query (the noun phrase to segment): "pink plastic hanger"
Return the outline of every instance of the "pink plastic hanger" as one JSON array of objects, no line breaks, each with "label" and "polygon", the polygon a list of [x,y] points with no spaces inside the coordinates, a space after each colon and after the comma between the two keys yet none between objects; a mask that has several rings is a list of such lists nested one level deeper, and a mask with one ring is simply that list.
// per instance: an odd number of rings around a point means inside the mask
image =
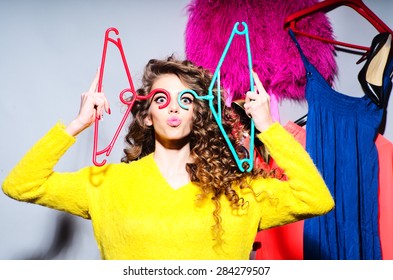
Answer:
[{"label": "pink plastic hanger", "polygon": [[334,40],[328,39],[315,35],[307,33],[297,29],[296,24],[299,21],[303,18],[317,12],[327,12],[336,8],[340,6],[347,6],[353,9],[362,16],[374,26],[380,33],[385,32],[389,32],[393,34],[393,31],[376,15],[364,4],[362,0],[327,0],[318,3],[312,6],[299,11],[292,14],[287,17],[284,22],[284,28],[286,29],[290,28],[294,33],[309,37],[329,43],[355,49],[369,51],[370,47],[363,46]]},{"label": "pink plastic hanger", "polygon": [[[134,86],[125,55],[120,38],[114,39],[110,37],[110,33],[114,32],[116,36],[119,35],[119,31],[116,28],[112,27],[106,30],[105,35],[104,44],[101,63],[100,67],[99,78],[97,89],[98,92],[101,92],[103,80],[106,57],[108,42],[113,43],[118,49],[121,55],[122,60],[123,64],[128,80],[130,87],[125,89],[121,91],[119,97],[122,103],[128,106],[126,111],[110,143],[103,149],[98,151],[98,131],[100,116],[97,116],[96,121],[95,119],[94,133],[93,156],[92,157],[93,164],[97,166],[103,166],[106,162],[106,158],[100,162],[97,161],[97,156],[101,155],[105,153],[106,156],[109,156],[120,133],[127,119],[136,100],[147,100],[158,92],[163,93],[167,96],[167,100],[165,104],[158,107],[163,108],[169,104],[170,100],[170,96],[168,92],[163,89],[156,89],[149,93],[148,95],[144,96],[137,95]],[[124,97],[130,93],[131,97]]]}]

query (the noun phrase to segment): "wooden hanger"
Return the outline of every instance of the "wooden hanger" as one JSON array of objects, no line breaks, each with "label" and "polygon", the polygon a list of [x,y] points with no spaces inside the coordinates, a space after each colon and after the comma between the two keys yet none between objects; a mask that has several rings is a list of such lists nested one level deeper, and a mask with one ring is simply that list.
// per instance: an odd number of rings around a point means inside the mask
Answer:
[{"label": "wooden hanger", "polygon": [[369,51],[371,47],[352,44],[348,43],[325,38],[315,35],[304,32],[296,28],[296,23],[305,17],[317,12],[327,12],[332,10],[340,6],[347,6],[353,9],[357,12],[373,25],[380,33],[384,32],[388,32],[393,34],[393,31],[375,14],[364,4],[362,0],[325,0],[314,5],[294,13],[286,17],[284,24],[285,29],[291,28],[294,33],[309,37],[328,43],[343,46],[348,48],[352,48],[360,50]]}]

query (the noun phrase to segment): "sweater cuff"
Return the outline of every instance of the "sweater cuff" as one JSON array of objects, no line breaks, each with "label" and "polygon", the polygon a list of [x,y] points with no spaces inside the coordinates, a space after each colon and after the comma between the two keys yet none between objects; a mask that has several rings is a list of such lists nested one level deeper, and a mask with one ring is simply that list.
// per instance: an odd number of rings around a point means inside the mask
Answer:
[{"label": "sweater cuff", "polygon": [[77,138],[71,135],[66,131],[66,127],[64,123],[62,121],[58,121],[52,128],[49,132],[49,133],[53,131],[53,133],[60,136],[61,137],[68,138],[71,142],[75,142]]},{"label": "sweater cuff", "polygon": [[[299,141],[296,141],[292,134],[290,134],[279,122],[275,122],[267,129],[258,135],[258,137],[264,144],[267,148],[269,152],[276,154],[276,153],[280,153],[283,151],[288,150],[288,146],[295,145],[299,145],[304,151],[304,147],[300,145]],[[292,153],[291,149],[286,153]]]},{"label": "sweater cuff", "polygon": [[66,150],[70,147],[76,142],[76,138],[68,133],[65,129],[66,128],[64,124],[63,123],[59,121],[54,125],[40,141],[46,143],[42,146],[51,149],[52,151],[56,151],[55,154],[61,155],[65,153]]},{"label": "sweater cuff", "polygon": [[257,135],[260,140],[264,142],[268,140],[274,138],[275,135],[281,135],[283,130],[284,131],[287,132],[282,126],[279,122],[275,122],[271,125],[265,130]]}]

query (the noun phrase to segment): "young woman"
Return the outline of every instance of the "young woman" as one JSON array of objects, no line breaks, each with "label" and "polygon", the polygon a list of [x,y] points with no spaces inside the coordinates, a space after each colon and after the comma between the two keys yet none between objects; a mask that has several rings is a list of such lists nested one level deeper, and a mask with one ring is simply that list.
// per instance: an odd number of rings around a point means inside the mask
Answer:
[{"label": "young woman", "polygon": [[[187,89],[192,89],[200,95],[206,95],[212,78],[210,73],[188,61],[178,61],[170,57],[165,60],[150,60],[146,66],[139,95],[148,95],[152,90],[156,92],[149,100],[136,102],[132,111],[133,115],[126,138],[128,145],[121,163],[109,164],[102,167],[87,167],[72,173],[58,173],[53,170],[56,163],[75,141],[77,135],[93,123],[97,114],[110,113],[109,105],[103,93],[96,91],[98,77],[94,80],[88,92],[83,94],[79,114],[67,127],[58,123],[31,149],[3,182],[3,191],[12,198],[42,205],[74,214],[92,220],[95,236],[103,259],[248,259],[257,231],[326,213],[334,207],[333,199],[314,164],[302,146],[278,123],[274,123],[270,114],[269,98],[255,72],[256,92],[247,92],[244,108],[247,114],[253,118],[258,133],[257,137],[264,143],[266,149],[285,173],[285,179],[278,179],[270,172],[256,167],[250,172],[240,172],[206,102],[186,93],[178,100],[179,93]],[[233,109],[226,107],[223,111],[223,124],[233,142],[240,147],[245,131]]]}]

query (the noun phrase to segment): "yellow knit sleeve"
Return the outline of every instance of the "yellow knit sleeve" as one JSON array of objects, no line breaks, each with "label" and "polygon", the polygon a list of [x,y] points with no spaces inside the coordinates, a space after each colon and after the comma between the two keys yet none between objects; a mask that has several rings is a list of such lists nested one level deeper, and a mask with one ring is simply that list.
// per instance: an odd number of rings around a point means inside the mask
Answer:
[{"label": "yellow knit sleeve", "polygon": [[305,150],[301,144],[278,123],[275,123],[265,131],[257,136],[265,145],[271,155],[279,167],[283,169],[287,177],[286,181],[271,178],[256,180],[253,185],[254,192],[259,193],[261,212],[260,229],[264,229],[297,221],[303,219],[325,214],[334,208],[334,201],[322,177],[309,155]]},{"label": "yellow knit sleeve", "polygon": [[2,188],[5,194],[14,199],[42,205],[52,208],[65,211],[77,215],[88,218],[88,199],[85,181],[88,176],[88,169],[73,173],[58,173],[52,170],[61,157],[76,140],[66,132],[63,124],[58,123],[31,148],[9,174],[3,183]]}]

